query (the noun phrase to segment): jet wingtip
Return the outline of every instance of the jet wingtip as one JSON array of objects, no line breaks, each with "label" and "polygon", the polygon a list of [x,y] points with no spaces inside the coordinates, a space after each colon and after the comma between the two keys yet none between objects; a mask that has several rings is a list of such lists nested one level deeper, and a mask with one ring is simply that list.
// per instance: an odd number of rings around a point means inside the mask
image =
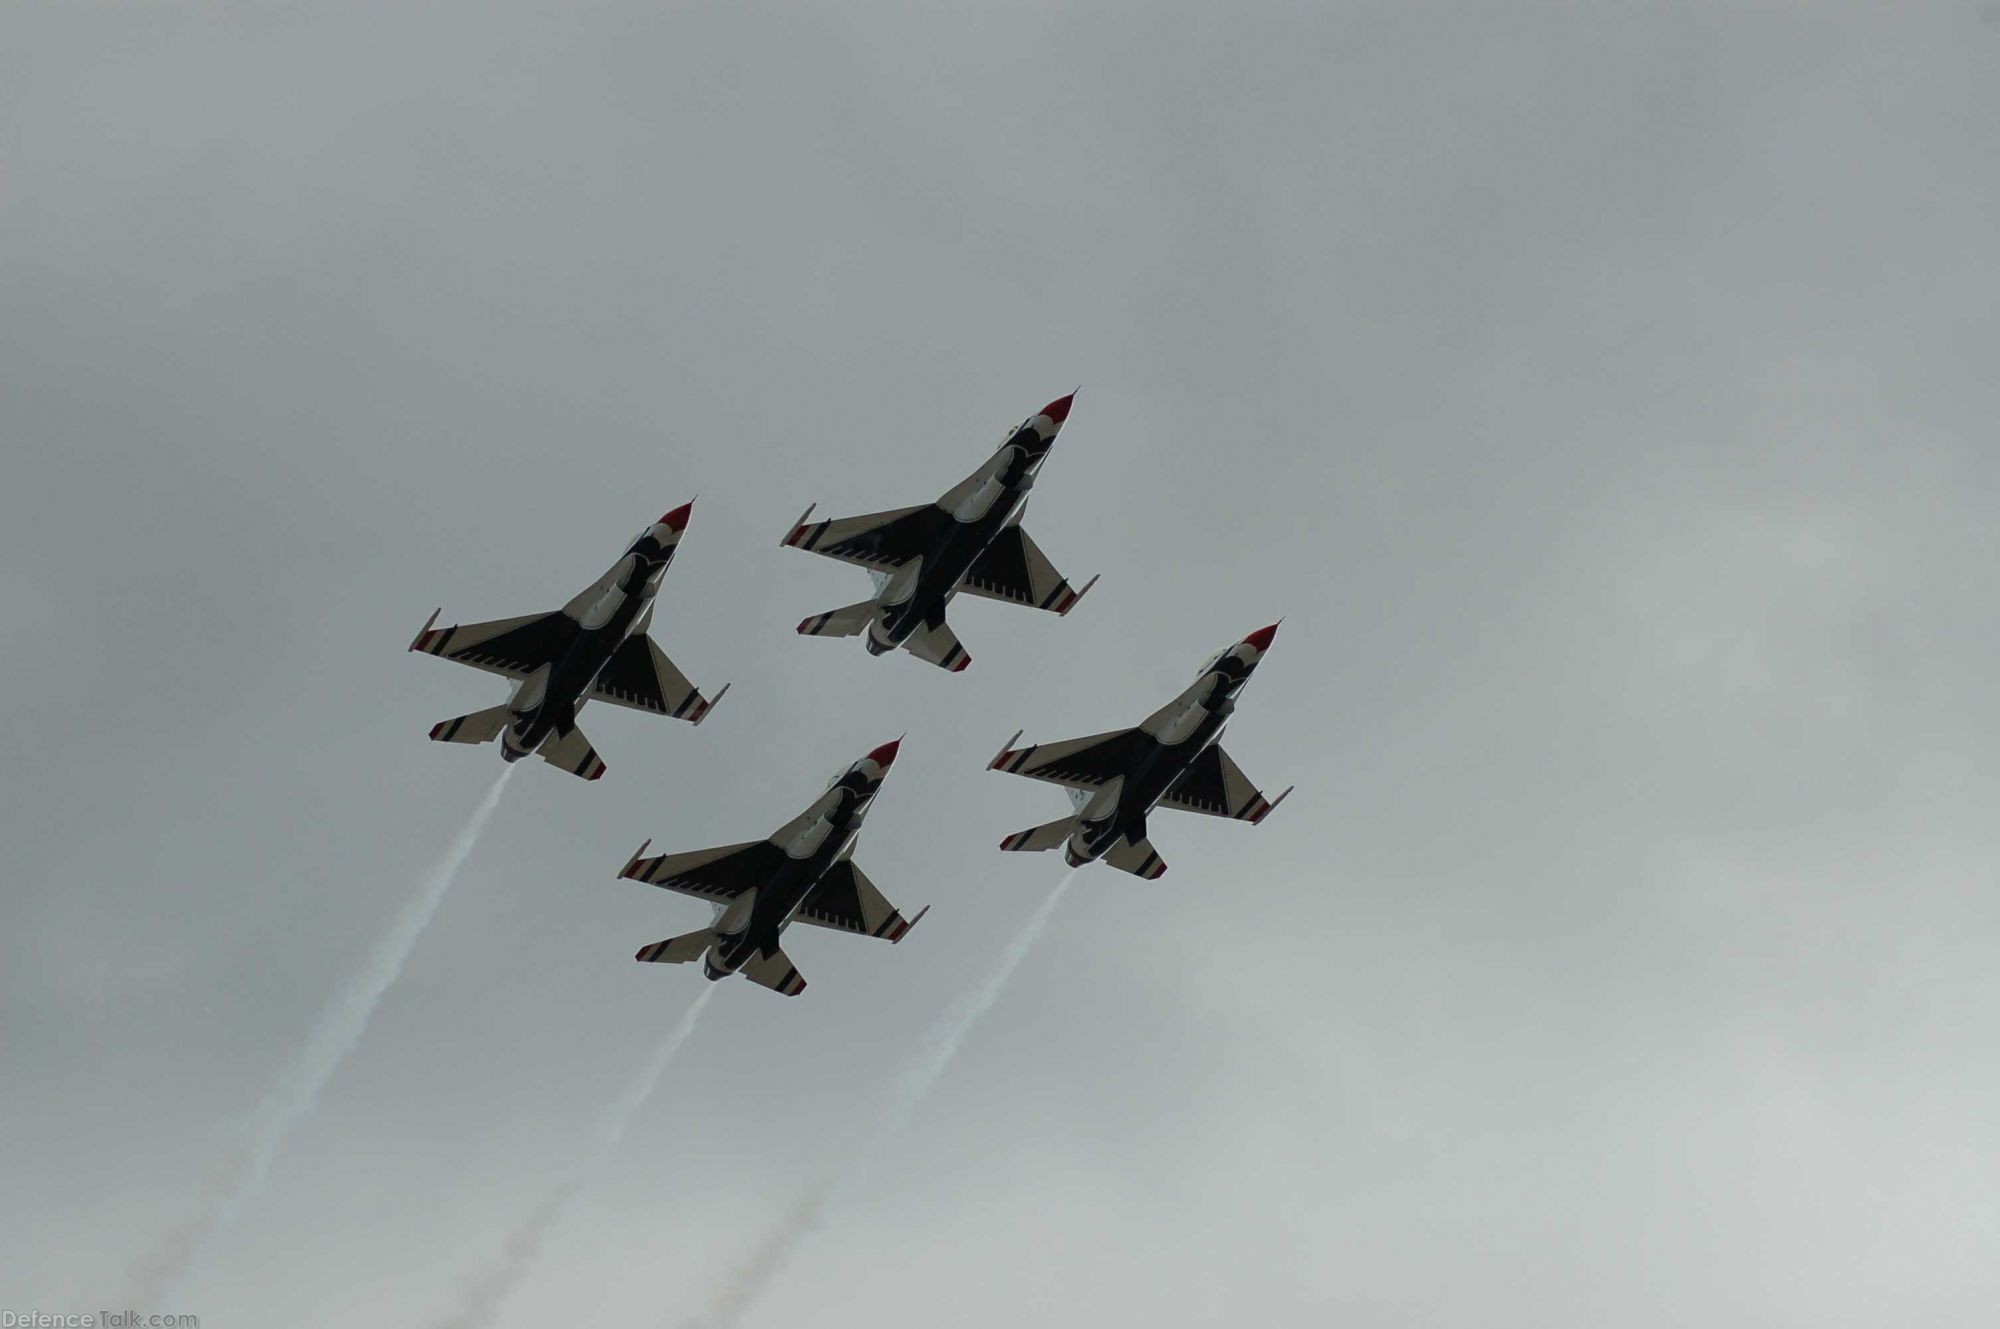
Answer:
[{"label": "jet wingtip", "polygon": [[927,904],[914,916],[907,921],[891,940],[892,945],[897,944],[908,935],[930,910],[931,906]]},{"label": "jet wingtip", "polygon": [[1257,814],[1253,823],[1259,825],[1283,803],[1296,786],[1289,786],[1277,797],[1264,806]]},{"label": "jet wingtip", "polygon": [[698,726],[703,722],[728,692],[731,684],[726,682],[712,698],[706,699],[691,719],[691,723]]},{"label": "jet wingtip", "polygon": [[633,854],[618,874],[620,878],[632,878],[634,874],[634,868],[639,864],[651,844],[649,837]]},{"label": "jet wingtip", "polygon": [[1094,574],[1084,585],[1080,590],[1073,591],[1057,611],[1058,616],[1066,616],[1097,583],[1102,574]]},{"label": "jet wingtip", "polygon": [[1005,742],[988,765],[988,769],[999,769],[1003,761],[1012,754],[1013,745],[1017,742],[1025,731],[1017,730],[1016,734]]},{"label": "jet wingtip", "polygon": [[816,500],[808,506],[789,530],[787,535],[781,540],[781,547],[796,546],[805,533],[807,521],[816,507]]},{"label": "jet wingtip", "polygon": [[407,649],[412,652],[420,651],[424,642],[441,613],[440,605],[427,620],[424,626],[412,640]]}]

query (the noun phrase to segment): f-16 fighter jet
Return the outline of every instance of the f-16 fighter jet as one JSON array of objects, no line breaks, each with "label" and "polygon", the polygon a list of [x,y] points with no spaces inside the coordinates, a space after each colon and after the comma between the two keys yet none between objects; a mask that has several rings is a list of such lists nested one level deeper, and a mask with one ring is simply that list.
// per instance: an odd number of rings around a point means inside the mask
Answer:
[{"label": "f-16 fighter jet", "polygon": [[667,513],[641,533],[611,569],[557,612],[435,629],[436,611],[409,647],[508,678],[516,684],[509,702],[437,724],[429,733],[434,741],[480,744],[499,738],[502,758],[510,763],[532,754],[585,779],[597,780],[607,768],[576,724],[577,713],[588,700],[597,700],[699,723],[727,690],[705,699],[647,634],[655,597],[690,517],[691,503]]},{"label": "f-16 fighter jet", "polygon": [[1112,866],[1150,880],[1162,876],[1167,867],[1148,839],[1147,816],[1156,806],[1260,823],[1292,790],[1267,800],[1219,745],[1219,737],[1241,691],[1272,642],[1277,624],[1258,630],[1211,660],[1187,689],[1136,727],[1058,743],[1013,748],[1018,732],[988,767],[1067,786],[1075,815],[1010,835],[999,844],[1006,851],[1041,851],[1061,845],[1072,868],[1100,858]]},{"label": "f-16 fighter jet", "polygon": [[846,637],[865,632],[868,652],[879,656],[900,646],[922,659],[956,673],[968,667],[971,659],[945,620],[946,605],[961,591],[1066,615],[1097,580],[1094,576],[1080,591],[1072,588],[1020,526],[1027,496],[1071,408],[1074,393],[1052,402],[1018,427],[985,464],[935,503],[809,524],[812,504],[782,543],[867,568],[877,584],[874,597],[806,618],[797,627],[799,634]]},{"label": "f-16 fighter jet", "polygon": [[906,920],[879,892],[850,857],[862,823],[898,751],[900,739],[877,748],[839,774],[813,804],[766,839],[675,855],[645,858],[646,842],[619,875],[708,900],[716,911],[709,927],[643,947],[634,956],[639,962],[684,963],[700,957],[711,982],[737,973],[786,996],[797,996],[807,984],[780,946],[780,934],[793,921],[899,942],[929,908]]}]

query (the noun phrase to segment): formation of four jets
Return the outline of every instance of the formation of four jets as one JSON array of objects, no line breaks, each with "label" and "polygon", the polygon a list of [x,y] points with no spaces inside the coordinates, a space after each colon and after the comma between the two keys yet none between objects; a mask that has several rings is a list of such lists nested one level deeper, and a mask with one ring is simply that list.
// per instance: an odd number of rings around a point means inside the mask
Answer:
[{"label": "formation of four jets", "polygon": [[[1097,579],[1074,589],[1020,526],[1029,492],[1071,410],[1073,394],[1052,402],[1020,425],[981,467],[933,503],[812,524],[809,506],[782,544],[862,566],[876,583],[872,597],[801,621],[800,635],[864,637],[871,655],[901,650],[956,673],[971,659],[945,620],[947,605],[962,592],[1067,615]],[[514,689],[508,702],[434,725],[432,740],[479,745],[497,739],[507,763],[532,755],[588,780],[607,769],[576,721],[585,702],[597,700],[700,724],[728,688],[704,697],[649,635],[653,602],[690,519],[689,503],[667,513],[638,536],[611,569],[557,612],[436,628],[436,612],[408,647],[508,678]],[[905,919],[851,859],[857,834],[898,752],[900,740],[880,746],[838,774],[810,806],[765,839],[648,859],[643,845],[619,875],[705,900],[715,909],[710,926],[641,948],[639,962],[685,963],[700,958],[711,981],[736,973],[787,996],[807,986],[779,944],[782,932],[796,922],[899,942],[929,908]],[[1213,657],[1187,689],[1137,726],[1063,742],[1003,748],[989,768],[1063,785],[1072,800],[1072,815],[1005,837],[1003,851],[1041,851],[1060,845],[1073,868],[1098,860],[1150,880],[1167,870],[1148,837],[1147,816],[1158,807],[1260,823],[1291,790],[1268,800],[1218,745],[1221,731],[1277,630],[1273,623]]]}]

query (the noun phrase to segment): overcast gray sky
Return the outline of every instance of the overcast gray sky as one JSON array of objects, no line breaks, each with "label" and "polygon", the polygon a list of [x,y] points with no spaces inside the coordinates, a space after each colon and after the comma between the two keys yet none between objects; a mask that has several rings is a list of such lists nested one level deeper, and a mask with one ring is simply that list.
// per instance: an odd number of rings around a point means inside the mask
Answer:
[{"label": "overcast gray sky", "polygon": [[[1287,616],[1228,739],[1254,779],[1300,790],[1263,828],[1167,816],[1157,884],[1093,868],[905,1135],[863,1171],[751,1322],[772,1325],[1279,1325],[1974,1326],[2000,1305],[1999,706],[1995,706],[2000,14],[1977,5],[1396,5],[26,5],[0,14],[0,816],[9,871],[0,902],[0,1297],[10,1309],[96,1309],[168,1226],[497,772],[495,752],[426,743],[429,724],[500,700],[496,681],[401,649],[435,604],[468,621],[556,608],[648,519],[700,492],[654,633],[697,682],[736,687],[700,730],[601,707],[586,718],[610,774],[595,785],[528,768],[373,1025],[185,1301],[211,1326],[426,1324],[588,1143],[601,1112],[695,996],[696,974],[632,964],[634,948],[701,924],[700,905],[613,878],[637,843],[684,850],[766,834],[868,747],[909,731],[859,858],[898,904],[936,911],[896,949],[814,931],[789,946],[813,986],[795,1002],[737,983],[721,993],[604,1179],[583,1191],[506,1323],[672,1323],[828,1162],[850,1155],[934,1010],[983,973],[1062,868],[994,842],[1064,810],[1058,791],[981,769],[1016,727],[1049,740],[1136,723],[1224,644]],[[966,473],[1025,413],[1083,385],[1028,520],[1063,571],[1104,581],[1067,620],[966,600],[952,614],[976,663],[958,676],[791,630],[868,589],[858,572],[777,547],[808,499],[835,516],[927,501]]]}]

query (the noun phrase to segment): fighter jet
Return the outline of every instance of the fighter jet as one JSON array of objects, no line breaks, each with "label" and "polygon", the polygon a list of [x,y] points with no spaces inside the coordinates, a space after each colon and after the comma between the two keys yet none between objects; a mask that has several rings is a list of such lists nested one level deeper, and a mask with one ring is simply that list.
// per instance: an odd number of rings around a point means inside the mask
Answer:
[{"label": "fighter jet", "polygon": [[634,958],[643,963],[685,963],[700,957],[711,982],[737,973],[786,996],[797,996],[808,985],[780,947],[780,934],[793,921],[899,942],[929,909],[907,920],[880,893],[851,857],[861,825],[898,751],[900,740],[878,747],[837,775],[813,804],[766,839],[674,855],[645,858],[648,840],[618,875],[707,900],[716,910],[711,926],[641,948]]},{"label": "fighter jet", "polygon": [[499,738],[502,758],[510,763],[532,754],[589,781],[601,777],[607,768],[575,723],[579,709],[592,699],[699,723],[728,689],[726,684],[712,699],[704,698],[647,634],[655,596],[689,520],[691,502],[669,512],[643,531],[605,574],[556,612],[435,629],[437,610],[408,647],[512,679],[515,691],[507,703],[439,723],[429,731],[434,741],[479,744]]},{"label": "fighter jet", "polygon": [[877,591],[870,599],[805,618],[796,629],[802,635],[846,637],[865,632],[868,652],[879,656],[900,646],[921,659],[955,672],[965,670],[971,659],[945,620],[946,605],[961,591],[1066,615],[1095,583],[1095,577],[1080,590],[1073,589],[1020,526],[1027,496],[1071,408],[1074,393],[1050,403],[1020,425],[980,468],[935,503],[809,524],[813,503],[781,543],[863,567],[871,572]]},{"label": "fighter jet", "polygon": [[1074,868],[1100,858],[1112,866],[1150,880],[1162,876],[1167,867],[1148,839],[1147,815],[1157,807],[1260,823],[1292,790],[1267,800],[1217,742],[1242,690],[1275,636],[1275,624],[1256,631],[1209,661],[1192,685],[1137,727],[1061,742],[1014,748],[1019,732],[989,764],[990,768],[1067,786],[1075,814],[1005,837],[999,847],[1007,851],[1039,851],[1062,845],[1066,861]]}]

